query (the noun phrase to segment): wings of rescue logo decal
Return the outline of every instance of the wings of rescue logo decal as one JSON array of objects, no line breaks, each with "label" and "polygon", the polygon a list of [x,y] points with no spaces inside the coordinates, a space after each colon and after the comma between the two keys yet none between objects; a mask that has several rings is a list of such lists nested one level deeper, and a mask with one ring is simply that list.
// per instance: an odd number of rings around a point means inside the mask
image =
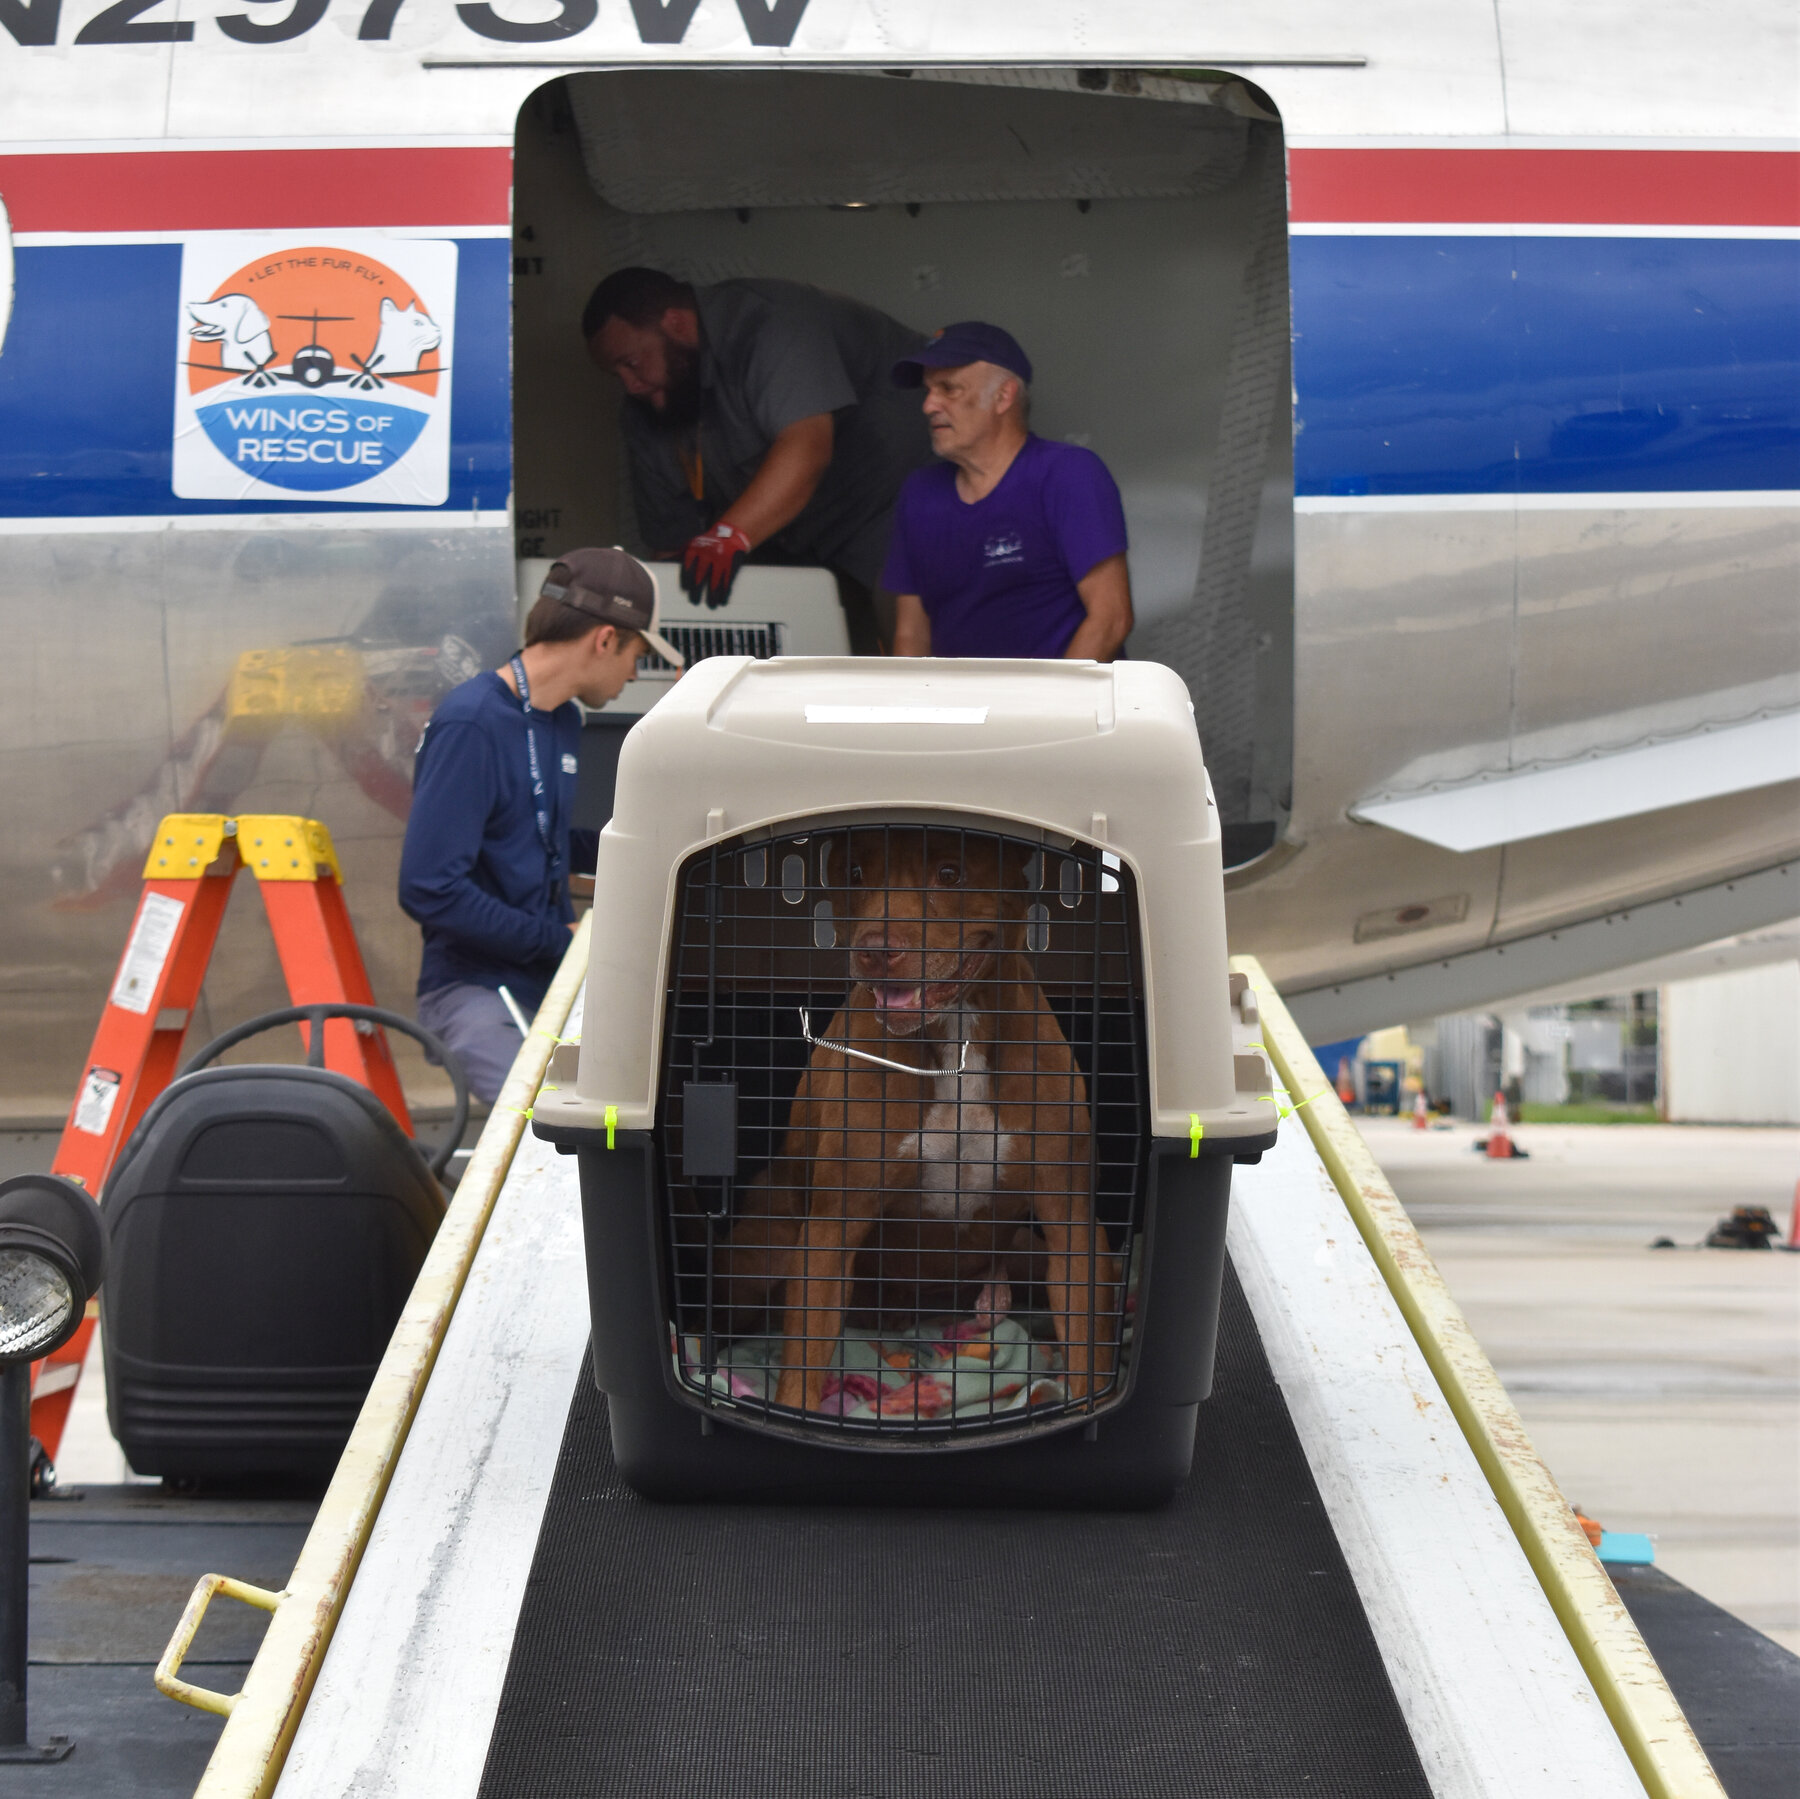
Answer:
[{"label": "wings of rescue logo decal", "polygon": [[182,498],[439,506],[449,495],[449,420],[457,247],[453,242],[346,234],[310,239],[211,234],[184,245],[177,338],[173,489]]}]

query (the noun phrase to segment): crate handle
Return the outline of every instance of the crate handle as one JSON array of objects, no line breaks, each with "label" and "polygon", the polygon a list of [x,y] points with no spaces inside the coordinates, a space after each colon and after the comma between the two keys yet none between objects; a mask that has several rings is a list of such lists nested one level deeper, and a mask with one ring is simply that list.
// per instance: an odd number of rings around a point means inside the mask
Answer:
[{"label": "crate handle", "polygon": [[179,1672],[213,1596],[218,1592],[272,1614],[288,1595],[269,1591],[219,1574],[207,1573],[197,1583],[153,1676],[156,1688],[167,1697],[206,1712],[229,1717],[242,1693],[222,1694],[179,1679]]}]

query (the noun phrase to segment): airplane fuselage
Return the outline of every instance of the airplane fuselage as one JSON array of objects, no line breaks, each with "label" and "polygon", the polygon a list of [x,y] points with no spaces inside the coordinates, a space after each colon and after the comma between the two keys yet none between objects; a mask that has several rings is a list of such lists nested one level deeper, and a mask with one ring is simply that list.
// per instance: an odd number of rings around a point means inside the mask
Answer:
[{"label": "airplane fuselage", "polygon": [[[1301,993],[1462,958],[1781,866],[1800,849],[1800,777],[1779,734],[1800,716],[1800,158],[1791,9],[1762,0],[1701,25],[1680,5],[1551,15],[1485,0],[1331,18],[1291,5],[1200,15],[1185,5],[868,6],[857,0],[630,1],[452,5],[436,0],[238,9],[176,20],[154,5],[8,0],[0,8],[0,193],[10,224],[14,298],[0,362],[0,774],[10,798],[0,868],[12,938],[0,974],[0,1094],[18,1110],[65,1099],[118,953],[150,831],[164,811],[249,809],[317,814],[333,828],[378,994],[409,995],[418,945],[391,897],[413,742],[438,693],[512,647],[515,559],[561,548],[517,476],[513,298],[568,246],[515,238],[514,121],[544,84],[589,70],[1061,69],[1125,104],[1142,69],[1218,70],[1250,80],[1280,116],[1292,405],[1258,420],[1212,419],[1206,492],[1188,505],[1165,470],[1122,475],[1149,652],[1230,548],[1217,535],[1234,442],[1252,485],[1240,580],[1292,581],[1286,622],[1249,646],[1265,758],[1245,775],[1251,829],[1228,883],[1232,940]],[[249,931],[222,946],[216,997],[235,1015],[270,987],[272,959]],[[940,323],[923,258],[906,293],[875,296],[916,324]],[[1130,405],[1097,424],[1116,465],[1132,459]],[[1696,904],[1691,941],[1754,921]],[[1058,247],[1059,295],[1089,275],[1088,251]],[[1092,320],[1094,341],[1130,345],[1130,316]],[[1461,838],[1422,802],[1449,794]]]}]

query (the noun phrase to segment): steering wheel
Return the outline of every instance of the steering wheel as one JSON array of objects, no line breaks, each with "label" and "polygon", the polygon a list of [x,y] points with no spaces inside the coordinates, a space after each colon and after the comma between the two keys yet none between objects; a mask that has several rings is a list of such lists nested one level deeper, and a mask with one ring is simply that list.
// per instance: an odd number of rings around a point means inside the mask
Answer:
[{"label": "steering wheel", "polygon": [[419,1149],[434,1177],[440,1177],[460,1141],[468,1119],[470,1094],[466,1076],[455,1053],[435,1034],[395,1011],[368,1005],[336,1002],[287,1007],[257,1015],[212,1040],[187,1062],[180,1073],[184,1077],[206,1066],[227,1050],[253,1036],[285,1024],[304,1021],[310,1025],[307,1067],[324,1068],[324,1021],[336,1018],[370,1022],[413,1038],[441,1062],[453,1085],[455,1111],[448,1134],[431,1152]]}]

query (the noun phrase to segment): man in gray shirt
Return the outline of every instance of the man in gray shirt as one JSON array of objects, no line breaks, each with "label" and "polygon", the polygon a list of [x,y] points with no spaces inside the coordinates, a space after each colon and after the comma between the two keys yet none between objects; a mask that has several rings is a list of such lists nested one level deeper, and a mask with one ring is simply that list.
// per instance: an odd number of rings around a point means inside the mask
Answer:
[{"label": "man in gray shirt", "polygon": [[631,267],[612,274],[596,289],[583,314],[582,331],[597,364],[618,378],[626,393],[621,420],[641,535],[654,556],[681,557],[683,587],[694,604],[722,605],[743,559],[823,565],[837,576],[854,652],[873,653],[892,639],[892,599],[878,590],[896,496],[908,473],[933,459],[919,408],[892,386],[888,370],[926,339],[870,306],[798,282],[739,278],[696,289],[658,271]]}]

